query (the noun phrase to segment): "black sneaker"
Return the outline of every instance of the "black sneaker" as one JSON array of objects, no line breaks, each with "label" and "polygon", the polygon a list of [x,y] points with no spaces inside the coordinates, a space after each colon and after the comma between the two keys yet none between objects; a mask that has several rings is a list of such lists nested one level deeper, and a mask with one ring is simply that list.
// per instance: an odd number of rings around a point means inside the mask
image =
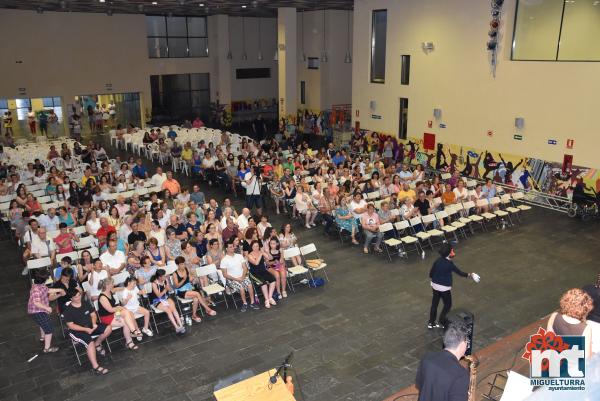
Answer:
[{"label": "black sneaker", "polygon": [[435,326],[437,328],[445,329],[443,328],[445,328],[444,324],[438,323],[436,323]]},{"label": "black sneaker", "polygon": [[427,327],[428,329],[432,329],[436,327],[438,325],[434,323],[428,323]]},{"label": "black sneaker", "polygon": [[252,309],[254,310],[258,310],[261,308],[257,305],[259,304],[253,303],[252,303],[248,306]]},{"label": "black sneaker", "polygon": [[246,312],[248,307],[248,305],[247,304],[243,304],[240,309],[240,312]]}]

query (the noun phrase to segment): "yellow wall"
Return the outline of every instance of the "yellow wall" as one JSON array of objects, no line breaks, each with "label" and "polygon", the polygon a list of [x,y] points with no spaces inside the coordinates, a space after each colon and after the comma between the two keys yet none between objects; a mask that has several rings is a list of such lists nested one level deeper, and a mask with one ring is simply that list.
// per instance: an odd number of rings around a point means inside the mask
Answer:
[{"label": "yellow wall", "polygon": [[[486,1],[462,0],[357,0],[355,4],[352,85],[354,110],[359,110],[361,127],[396,135],[398,130],[399,97],[409,97],[408,136],[423,138],[423,132],[435,133],[438,141],[553,161],[562,161],[564,153],[574,154],[574,165],[600,167],[597,153],[600,146],[600,127],[597,116],[600,105],[600,68],[598,63],[572,62],[525,62],[510,61],[510,49],[516,0],[506,0],[503,8],[500,43],[496,79],[492,76],[486,44],[490,17],[490,3]],[[369,83],[371,10],[388,8],[386,84]],[[400,59],[402,54],[411,54],[410,86],[400,86]],[[428,54],[422,52],[421,43],[425,41],[434,42],[435,50]],[[525,118],[525,128],[517,131],[513,125],[516,117]],[[442,108],[442,117],[438,122],[433,117],[433,108]],[[569,151],[565,146],[568,138],[575,139],[575,148]],[[515,132],[523,135],[522,142],[512,139]],[[557,139],[558,145],[548,145],[548,139]],[[376,100],[376,109],[371,111],[368,104]],[[434,128],[427,129],[428,120],[433,120]],[[371,119],[372,114],[380,115],[382,119]],[[487,136],[487,130],[493,130],[493,136]],[[439,128],[440,123],[446,124],[447,128]]]}]

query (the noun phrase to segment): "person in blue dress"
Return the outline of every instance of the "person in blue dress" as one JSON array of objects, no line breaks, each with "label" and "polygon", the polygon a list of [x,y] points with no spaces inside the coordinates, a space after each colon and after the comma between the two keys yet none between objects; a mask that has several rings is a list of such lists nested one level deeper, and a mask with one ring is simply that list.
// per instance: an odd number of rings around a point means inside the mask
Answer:
[{"label": "person in blue dress", "polygon": [[355,238],[356,233],[358,229],[358,225],[357,221],[352,214],[349,209],[346,200],[343,196],[340,200],[340,204],[335,211],[335,219],[340,229],[345,230],[351,233],[352,239],[352,243],[356,245],[360,243]]}]

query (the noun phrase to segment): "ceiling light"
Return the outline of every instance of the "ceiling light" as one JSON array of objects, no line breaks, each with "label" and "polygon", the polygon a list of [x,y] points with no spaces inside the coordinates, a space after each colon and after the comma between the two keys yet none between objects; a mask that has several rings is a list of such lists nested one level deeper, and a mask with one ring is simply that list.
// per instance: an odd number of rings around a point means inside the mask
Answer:
[{"label": "ceiling light", "polygon": [[105,3],[106,0],[99,0],[100,3]]},{"label": "ceiling light", "polygon": [[154,5],[158,5],[158,2],[156,1],[154,1],[150,4]]},{"label": "ceiling light", "polygon": [[246,5],[242,5],[242,9],[243,7],[244,9],[248,7]]},{"label": "ceiling light", "polygon": [[201,7],[204,7],[204,3],[199,3],[200,8]]}]

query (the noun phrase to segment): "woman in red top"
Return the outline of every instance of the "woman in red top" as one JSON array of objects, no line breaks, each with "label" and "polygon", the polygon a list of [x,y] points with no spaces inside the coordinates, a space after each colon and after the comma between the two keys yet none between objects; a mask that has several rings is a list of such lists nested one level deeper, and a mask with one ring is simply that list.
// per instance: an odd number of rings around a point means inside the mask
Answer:
[{"label": "woman in red top", "polygon": [[33,214],[34,213],[38,212],[42,212],[42,208],[40,204],[33,195],[33,194],[29,193],[28,195],[27,193],[27,201],[25,202],[25,206],[26,210]]},{"label": "woman in red top", "polygon": [[57,352],[60,348],[51,346],[53,328],[50,316],[52,309],[49,305],[50,300],[54,300],[59,297],[65,295],[64,289],[49,289],[45,284],[48,278],[48,271],[44,270],[40,270],[35,276],[31,289],[27,309],[28,313],[40,328],[40,342],[44,343],[43,353],[52,353]]}]

